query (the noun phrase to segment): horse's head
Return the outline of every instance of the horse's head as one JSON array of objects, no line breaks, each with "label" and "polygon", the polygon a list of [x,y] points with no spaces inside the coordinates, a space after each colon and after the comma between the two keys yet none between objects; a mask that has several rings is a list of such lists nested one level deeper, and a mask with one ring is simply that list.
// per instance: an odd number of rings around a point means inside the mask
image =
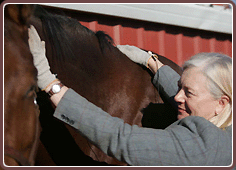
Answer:
[{"label": "horse's head", "polygon": [[17,5],[9,4],[5,6],[4,13],[4,158],[5,164],[9,166],[14,165],[34,165],[34,154],[36,150],[36,143],[38,136],[37,130],[38,128],[38,109],[35,100],[36,96],[35,92],[37,85],[37,71],[33,64],[33,59],[28,46],[28,21],[31,15],[33,8],[31,5]]}]

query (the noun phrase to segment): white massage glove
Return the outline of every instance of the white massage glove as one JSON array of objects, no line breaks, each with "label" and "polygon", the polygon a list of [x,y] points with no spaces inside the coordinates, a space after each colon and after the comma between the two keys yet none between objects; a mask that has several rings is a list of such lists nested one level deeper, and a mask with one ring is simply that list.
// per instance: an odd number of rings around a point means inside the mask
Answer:
[{"label": "white massage glove", "polygon": [[33,56],[33,61],[36,68],[38,72],[37,79],[38,77],[38,87],[43,90],[56,79],[56,77],[55,75],[51,73],[50,68],[48,61],[46,57],[45,42],[41,40],[35,28],[31,25],[29,29],[28,28],[29,40],[28,39],[30,50]]},{"label": "white massage glove", "polygon": [[151,53],[146,52],[142,50],[137,47],[128,45],[117,45],[117,48],[129,58],[133,61],[137,63],[141,64],[147,67],[148,67],[148,61],[152,55]]}]

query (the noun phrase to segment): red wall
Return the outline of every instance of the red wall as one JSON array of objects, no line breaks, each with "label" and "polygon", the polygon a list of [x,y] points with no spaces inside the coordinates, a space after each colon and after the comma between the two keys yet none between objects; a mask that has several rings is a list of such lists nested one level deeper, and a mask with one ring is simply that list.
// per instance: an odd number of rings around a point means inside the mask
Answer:
[{"label": "red wall", "polygon": [[219,33],[187,28],[175,26],[168,25],[159,23],[154,23],[136,20],[108,16],[82,12],[68,10],[64,10],[65,13],[70,16],[77,19],[83,25],[94,31],[102,30],[109,34],[113,38],[115,43],[124,45],[125,44],[134,45],[141,48],[155,52],[168,58],[180,65],[191,56],[197,53],[202,52],[217,52],[226,54],[232,57],[232,35],[230,34]]}]

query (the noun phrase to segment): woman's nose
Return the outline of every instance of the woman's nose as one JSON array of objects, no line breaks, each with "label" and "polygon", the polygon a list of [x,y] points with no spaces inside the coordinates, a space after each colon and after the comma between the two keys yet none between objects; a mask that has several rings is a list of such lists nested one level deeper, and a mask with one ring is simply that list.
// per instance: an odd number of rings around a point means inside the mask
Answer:
[{"label": "woman's nose", "polygon": [[184,91],[182,88],[177,94],[174,99],[177,103],[182,103],[186,100],[184,98],[185,94],[184,96]]}]

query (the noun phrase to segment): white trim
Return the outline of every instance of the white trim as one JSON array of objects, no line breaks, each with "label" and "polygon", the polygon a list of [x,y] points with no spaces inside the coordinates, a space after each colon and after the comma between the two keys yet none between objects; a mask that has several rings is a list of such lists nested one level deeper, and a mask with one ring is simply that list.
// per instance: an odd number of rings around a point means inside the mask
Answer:
[{"label": "white trim", "polygon": [[214,8],[189,3],[185,4],[180,3],[178,4],[159,4],[155,3],[143,4],[132,4],[134,3],[118,4],[114,3],[110,4],[104,4],[100,3],[96,4],[81,4],[78,3],[74,4],[43,4],[46,5],[56,7],[69,9],[94,13],[121,17],[134,19],[152,22],[161,23],[179,26],[193,28],[202,30],[206,30],[223,33],[232,34],[232,14],[233,10],[218,10]]}]

